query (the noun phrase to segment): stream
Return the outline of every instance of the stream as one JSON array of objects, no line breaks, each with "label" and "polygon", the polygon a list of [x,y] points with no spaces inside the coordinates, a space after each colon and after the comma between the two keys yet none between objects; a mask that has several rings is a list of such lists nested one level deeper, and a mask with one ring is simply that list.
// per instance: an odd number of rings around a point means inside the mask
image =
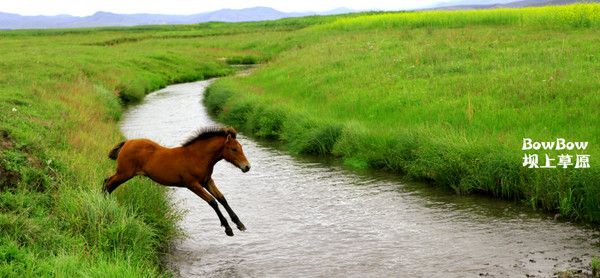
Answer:
[{"label": "stream", "polygon": [[[266,144],[255,141],[240,134],[238,138],[253,168],[246,174],[223,160],[216,165],[212,178],[247,228],[245,232],[238,231],[232,222],[235,237],[226,236],[213,209],[188,189],[169,188],[169,196],[176,207],[186,213],[179,224],[186,234],[185,238],[178,240],[166,258],[177,276],[186,277],[480,277],[551,277],[557,271],[572,268],[590,272],[589,265],[592,255],[599,255],[599,231],[588,227],[554,220],[549,215],[535,212],[521,205],[477,196],[461,197],[423,185],[405,184],[388,175],[373,173],[356,173],[339,166],[291,156]],[[201,101],[205,89],[213,80],[208,80],[169,86],[147,96],[143,103],[128,110],[123,117],[121,129],[127,138],[148,138],[166,146],[177,146],[200,127],[217,125],[208,115]]]}]

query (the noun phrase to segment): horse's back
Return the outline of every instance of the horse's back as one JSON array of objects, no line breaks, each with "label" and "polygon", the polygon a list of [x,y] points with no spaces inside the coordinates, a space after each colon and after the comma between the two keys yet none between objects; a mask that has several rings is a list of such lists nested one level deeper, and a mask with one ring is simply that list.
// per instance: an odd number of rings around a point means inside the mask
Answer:
[{"label": "horse's back", "polygon": [[166,148],[162,147],[157,143],[151,140],[147,139],[132,139],[126,141],[121,150],[118,157],[118,162],[132,163],[137,166],[141,166],[146,161],[154,154],[159,151]]},{"label": "horse's back", "polygon": [[124,150],[145,151],[154,151],[164,147],[161,146],[157,143],[151,140],[147,139],[132,139],[126,141],[123,147]]},{"label": "horse's back", "polygon": [[134,173],[137,175],[144,175],[163,185],[182,186],[183,184],[182,176],[186,176],[186,155],[182,152],[182,148],[167,148],[147,139],[133,139],[126,142],[121,151],[124,154],[119,156],[119,169],[123,163],[123,170],[130,173]]},{"label": "horse's back", "polygon": [[154,149],[165,148],[153,141],[148,139],[132,139],[126,141],[124,147],[127,148],[150,149]]}]

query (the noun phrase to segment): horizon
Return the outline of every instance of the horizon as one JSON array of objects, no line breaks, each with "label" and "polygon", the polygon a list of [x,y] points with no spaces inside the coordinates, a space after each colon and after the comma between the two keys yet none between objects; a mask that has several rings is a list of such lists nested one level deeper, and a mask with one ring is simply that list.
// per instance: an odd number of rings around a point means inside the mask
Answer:
[{"label": "horizon", "polygon": [[[271,7],[265,6],[252,6],[254,7],[236,8],[224,8],[215,10],[205,11],[194,13],[183,14],[165,13],[142,12],[124,13],[116,12],[104,10],[99,10],[94,12],[90,14],[83,15],[65,14],[66,13],[60,14],[23,14],[12,12],[7,12],[0,9],[0,13],[11,14],[15,14],[21,16],[33,16],[31,17],[40,16],[46,16],[50,17],[55,16],[64,16],[81,17],[85,17],[92,16],[99,13],[106,13],[124,15],[139,15],[143,14],[148,15],[158,15],[181,16],[187,16],[201,14],[210,13],[222,10],[241,10],[259,8],[273,9],[273,10],[285,13],[312,13],[310,12],[318,13],[327,12],[340,9],[346,9],[357,12],[368,11],[380,11],[378,10],[358,10],[352,9],[345,7],[339,7],[331,9],[320,11],[309,10],[303,11],[294,11],[288,12],[276,9]],[[392,10],[384,10],[387,11],[394,11]]]},{"label": "horizon", "polygon": [[[190,15],[213,12],[218,10],[227,9],[235,10],[261,7],[274,9],[278,11],[288,13],[325,12],[342,8],[357,11],[395,11],[427,8],[437,5],[465,2],[461,0],[428,0],[382,1],[374,0],[367,3],[355,0],[349,1],[343,1],[337,0],[324,2],[311,0],[300,3],[294,3],[272,0],[253,0],[249,1],[233,0],[227,0],[216,3],[195,3],[183,0],[173,0],[168,3],[161,1],[154,0],[141,3],[134,1],[125,2],[113,0],[103,2],[63,0],[49,2],[36,0],[23,1],[0,4],[0,12],[16,14],[23,16],[74,16],[81,17],[90,16],[99,12],[104,12],[118,14],[150,14],[173,15]],[[492,1],[488,0],[481,4],[492,2],[508,2],[505,0]]]}]

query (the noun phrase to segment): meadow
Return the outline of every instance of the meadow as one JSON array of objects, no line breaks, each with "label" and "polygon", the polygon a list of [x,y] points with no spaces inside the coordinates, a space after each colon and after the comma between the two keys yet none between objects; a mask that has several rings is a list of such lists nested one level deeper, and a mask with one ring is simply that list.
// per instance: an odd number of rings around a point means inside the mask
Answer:
[{"label": "meadow", "polygon": [[[105,157],[112,146],[123,139],[117,127],[123,109],[140,101],[145,94],[169,84],[229,75],[235,71],[229,64],[260,64],[251,76],[222,78],[209,89],[205,105],[221,120],[255,137],[282,141],[289,152],[339,157],[348,167],[381,169],[455,190],[458,194],[481,193],[523,202],[551,211],[558,211],[565,217],[595,222],[600,221],[600,173],[593,160],[600,156],[599,141],[600,67],[599,4],[561,7],[473,12],[370,13],[235,24],[209,23],[195,25],[51,30],[0,31],[0,236],[0,276],[66,276],[119,277],[156,276],[168,273],[160,259],[178,233],[176,222],[180,213],[172,209],[162,188],[142,178],[133,179],[109,196],[100,193],[102,181],[113,171],[114,163]],[[546,142],[560,136],[575,141],[590,141],[591,169],[523,169],[520,144],[523,136]]]},{"label": "meadow", "polygon": [[[137,102],[147,93],[173,83],[201,80],[234,72],[229,63],[253,63],[266,60],[286,47],[281,41],[291,31],[329,18],[306,18],[271,22],[231,24],[213,23],[185,26],[150,26],[126,28],[0,31],[0,163],[0,277],[56,276],[63,277],[139,277],[158,276],[169,272],[160,260],[172,239],[180,235],[176,223],[180,213],[174,210],[166,197],[164,189],[143,178],[133,179],[109,196],[101,194],[102,181],[114,171],[115,163],[107,158],[108,150],[123,139],[117,126],[124,108]],[[266,38],[273,43],[263,43]]]},{"label": "meadow", "polygon": [[[283,141],[290,152],[338,157],[348,167],[379,169],[396,173],[412,180],[422,181],[450,189],[458,194],[483,194],[526,203],[532,207],[559,213],[561,218],[600,222],[600,171],[595,161],[600,155],[600,114],[598,110],[600,106],[600,4],[553,7],[447,12],[391,13],[345,18],[307,28],[296,32],[306,43],[282,53],[247,77],[229,77],[221,79],[209,89],[205,104],[220,119],[257,137]],[[546,153],[555,158],[554,166],[561,151],[522,151],[523,138],[532,138],[537,141],[552,141],[562,137],[572,141],[589,141],[589,147],[584,151],[566,153],[590,155],[591,167],[587,169],[530,169],[522,166],[523,156],[528,153],[537,153],[543,166]]]}]

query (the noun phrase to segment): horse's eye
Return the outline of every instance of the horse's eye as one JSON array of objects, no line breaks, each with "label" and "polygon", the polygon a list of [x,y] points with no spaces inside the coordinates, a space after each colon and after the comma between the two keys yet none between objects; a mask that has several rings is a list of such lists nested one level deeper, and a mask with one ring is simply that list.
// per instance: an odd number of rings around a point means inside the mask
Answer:
[{"label": "horse's eye", "polygon": [[237,149],[235,148],[232,149],[233,152],[237,152]]}]

